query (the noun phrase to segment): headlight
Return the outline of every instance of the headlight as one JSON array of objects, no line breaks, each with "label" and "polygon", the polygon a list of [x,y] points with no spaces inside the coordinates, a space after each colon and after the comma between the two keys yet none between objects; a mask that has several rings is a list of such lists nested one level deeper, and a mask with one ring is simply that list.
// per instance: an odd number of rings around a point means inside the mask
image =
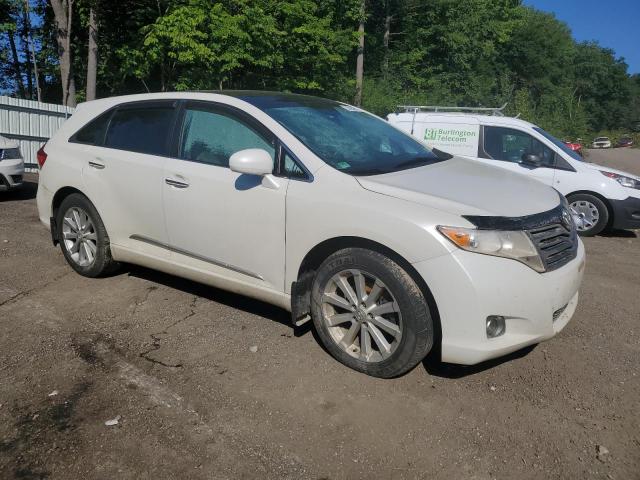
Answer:
[{"label": "headlight", "polygon": [[470,228],[438,226],[438,231],[449,240],[461,249],[472,252],[489,255],[513,259],[523,263],[538,272],[545,272],[545,267],[536,248],[527,234],[523,231],[507,231],[479,230]]},{"label": "headlight", "polygon": [[640,181],[636,180],[636,179],[615,173],[606,171],[599,171],[604,175],[615,180],[619,183],[624,187],[640,189]]}]

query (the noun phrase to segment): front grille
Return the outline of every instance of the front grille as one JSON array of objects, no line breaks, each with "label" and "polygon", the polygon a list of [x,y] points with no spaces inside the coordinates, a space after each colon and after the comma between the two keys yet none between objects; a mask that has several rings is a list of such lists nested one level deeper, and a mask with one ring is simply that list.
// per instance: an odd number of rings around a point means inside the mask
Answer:
[{"label": "front grille", "polygon": [[521,217],[474,216],[464,215],[466,219],[480,229],[487,230],[518,231],[526,231],[535,246],[543,262],[546,271],[551,271],[560,268],[577,257],[578,239],[576,228],[571,215],[563,200],[557,207],[548,211]]},{"label": "front grille", "polygon": [[578,241],[575,228],[572,224],[568,227],[561,223],[553,223],[544,226],[528,230],[527,231],[538,251],[545,267],[547,271],[551,271],[560,268],[574,259],[577,255]]}]

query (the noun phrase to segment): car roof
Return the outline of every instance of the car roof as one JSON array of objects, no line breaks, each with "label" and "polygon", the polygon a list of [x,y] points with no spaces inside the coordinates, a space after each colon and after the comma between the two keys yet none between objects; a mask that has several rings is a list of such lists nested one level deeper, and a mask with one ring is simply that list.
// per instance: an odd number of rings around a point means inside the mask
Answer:
[{"label": "car roof", "polygon": [[291,105],[314,106],[322,106],[339,105],[341,102],[324,98],[300,94],[270,91],[242,90],[195,90],[193,91],[144,93],[104,98],[84,103],[97,105],[102,102],[117,105],[123,103],[150,100],[177,99],[202,99],[210,96],[213,101],[216,97],[224,96],[244,101],[260,108],[264,105]]}]

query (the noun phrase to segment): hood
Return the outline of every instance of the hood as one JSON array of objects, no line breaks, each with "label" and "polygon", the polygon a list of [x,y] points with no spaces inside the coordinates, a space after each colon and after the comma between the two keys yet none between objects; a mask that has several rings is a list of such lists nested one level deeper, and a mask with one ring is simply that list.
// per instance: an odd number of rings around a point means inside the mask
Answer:
[{"label": "hood", "polygon": [[19,148],[19,144],[17,141],[6,138],[7,137],[0,136],[0,149],[10,149]]},{"label": "hood", "polygon": [[559,205],[559,195],[556,191],[540,182],[502,168],[485,165],[477,161],[455,157],[451,159],[423,167],[387,174],[364,177],[355,177],[362,187],[373,192],[395,197],[459,215],[483,215],[516,217],[539,213],[553,209]]},{"label": "hood", "polygon": [[599,171],[606,171],[633,178],[640,181],[640,177],[637,175],[607,166],[584,162],[584,166],[591,169]]}]

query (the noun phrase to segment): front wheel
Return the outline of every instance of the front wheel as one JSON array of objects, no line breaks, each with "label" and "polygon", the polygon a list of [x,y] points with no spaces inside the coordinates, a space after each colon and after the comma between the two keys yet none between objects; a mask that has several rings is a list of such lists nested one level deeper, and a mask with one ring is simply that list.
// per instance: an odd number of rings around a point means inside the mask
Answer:
[{"label": "front wheel", "polygon": [[350,368],[376,377],[389,378],[399,376],[416,366],[429,352],[433,343],[433,324],[427,302],[420,288],[406,271],[391,259],[377,252],[360,248],[347,248],[334,253],[324,261],[318,270],[312,288],[312,316],[316,330],[324,346],[335,358]]},{"label": "front wheel", "polygon": [[598,235],[607,226],[609,219],[609,213],[607,207],[602,200],[595,196],[588,194],[576,194],[567,197],[568,202],[576,223],[578,234],[585,237]]}]

